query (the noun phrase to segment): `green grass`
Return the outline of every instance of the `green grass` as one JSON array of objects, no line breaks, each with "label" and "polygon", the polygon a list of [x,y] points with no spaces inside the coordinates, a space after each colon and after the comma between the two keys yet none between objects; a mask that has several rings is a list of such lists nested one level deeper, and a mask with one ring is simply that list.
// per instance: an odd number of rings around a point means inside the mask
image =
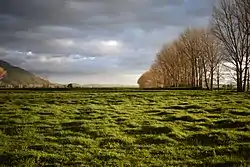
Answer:
[{"label": "green grass", "polygon": [[0,166],[128,166],[217,166],[250,166],[250,95],[245,93],[226,92],[186,91],[181,90],[136,92],[130,91],[112,92],[92,91],[67,91],[63,92],[37,91],[1,91],[0,96]]}]

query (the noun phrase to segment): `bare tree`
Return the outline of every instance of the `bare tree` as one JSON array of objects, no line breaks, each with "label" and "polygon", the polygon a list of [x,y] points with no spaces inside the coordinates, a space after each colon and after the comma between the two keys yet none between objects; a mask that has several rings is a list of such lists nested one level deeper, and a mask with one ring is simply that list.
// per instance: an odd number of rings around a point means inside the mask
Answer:
[{"label": "bare tree", "polygon": [[[208,28],[207,30],[203,32],[203,36],[202,41],[203,45],[201,46],[205,47],[203,49],[203,53],[204,53],[202,57],[203,61],[203,67],[205,75],[205,81],[208,88],[208,79],[210,80],[210,85],[209,89],[212,90],[213,90],[214,73],[216,69],[220,69],[218,67],[222,60],[222,54],[221,54],[219,49],[220,43],[212,34],[210,30]],[[209,70],[209,74],[210,78],[208,78],[207,77],[207,73]],[[217,73],[219,72],[218,70]],[[219,75],[218,73],[217,75]]]},{"label": "bare tree", "polygon": [[149,77],[148,73],[149,75],[149,71],[146,71],[146,72],[142,74],[140,78],[138,79],[137,83],[138,83],[140,88],[147,88],[148,87],[147,83],[148,84]]},{"label": "bare tree", "polygon": [[203,29],[188,29],[183,33],[182,33],[179,40],[180,40],[181,47],[178,48],[181,49],[183,54],[188,58],[191,64],[189,65],[191,65],[192,85],[194,87],[198,87],[199,85],[199,81],[201,80],[203,71],[201,70],[202,64],[201,57],[203,53],[201,39],[201,34],[203,33]]},{"label": "bare tree", "polygon": [[245,0],[237,1],[235,0],[235,3],[237,9],[239,9],[235,11],[235,16],[237,19],[239,23],[239,27],[243,34],[242,41],[244,44],[242,48],[244,51],[244,60],[243,60],[245,65],[244,66],[244,71],[243,88],[244,92],[247,88],[246,89],[247,83],[247,79],[249,63],[249,58],[250,36],[250,0]]},{"label": "bare tree", "polygon": [[179,45],[179,41],[174,41],[172,44],[168,45],[164,45],[160,52],[158,53],[156,57],[155,64],[158,68],[162,76],[163,84],[166,87],[172,87],[170,86],[178,87],[181,85],[188,85],[189,78],[188,71],[189,65],[185,59],[185,58],[180,52]]},{"label": "bare tree", "polygon": [[234,0],[222,0],[218,8],[217,6],[214,10],[212,22],[212,28],[213,34],[221,41],[222,45],[223,54],[225,55],[224,60],[230,63],[235,67],[236,73],[237,87],[237,91],[245,91],[247,77],[247,70],[249,62],[249,29],[250,25],[249,20],[249,8],[245,8],[247,6],[249,7],[249,0],[240,0],[242,1]]},{"label": "bare tree", "polygon": [[221,60],[221,57],[218,48],[219,44],[218,40],[214,37],[208,29],[188,29],[182,33],[178,39],[167,45],[164,45],[160,51],[156,56],[155,61],[147,72],[142,75],[138,82],[142,87],[148,86],[157,87],[173,87],[171,86],[178,87],[182,86],[195,87],[202,87],[204,78],[206,85],[207,89],[213,89],[213,85],[214,75],[215,71]]},{"label": "bare tree", "polygon": [[150,74],[150,78],[152,87],[161,88],[163,87],[163,80],[164,74],[163,76],[162,71],[156,63],[154,63],[149,70]]},{"label": "bare tree", "polygon": [[137,83],[138,83],[140,88],[155,88],[160,87],[161,83],[160,81],[160,77],[158,71],[154,71],[156,70],[151,68],[150,70],[149,70],[144,73],[143,74],[138,80]]}]

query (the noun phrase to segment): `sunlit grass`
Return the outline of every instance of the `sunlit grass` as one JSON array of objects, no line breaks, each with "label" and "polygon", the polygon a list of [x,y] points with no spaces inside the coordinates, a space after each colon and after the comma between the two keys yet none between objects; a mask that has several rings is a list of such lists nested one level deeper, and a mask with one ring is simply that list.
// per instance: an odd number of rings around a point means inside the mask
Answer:
[{"label": "sunlit grass", "polygon": [[186,91],[136,92],[105,92],[99,91],[93,92],[89,91],[75,92],[34,92],[1,92],[0,97],[0,166],[45,166],[49,165],[58,166],[165,166],[245,166],[250,164],[250,98],[249,94],[230,92]]}]

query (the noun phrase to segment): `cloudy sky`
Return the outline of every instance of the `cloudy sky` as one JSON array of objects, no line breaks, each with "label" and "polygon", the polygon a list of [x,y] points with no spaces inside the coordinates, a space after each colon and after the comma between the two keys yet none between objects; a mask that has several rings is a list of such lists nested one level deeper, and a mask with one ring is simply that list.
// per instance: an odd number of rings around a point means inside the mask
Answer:
[{"label": "cloudy sky", "polygon": [[54,82],[62,83],[77,82],[75,83],[88,84],[94,83],[101,84],[126,84],[135,85],[137,80],[144,71],[147,70],[154,59],[156,54],[164,43],[170,42],[174,39],[187,27],[195,27],[206,26],[209,21],[213,4],[217,0],[0,0],[0,59],[7,61],[12,64],[21,67],[46,78]]}]

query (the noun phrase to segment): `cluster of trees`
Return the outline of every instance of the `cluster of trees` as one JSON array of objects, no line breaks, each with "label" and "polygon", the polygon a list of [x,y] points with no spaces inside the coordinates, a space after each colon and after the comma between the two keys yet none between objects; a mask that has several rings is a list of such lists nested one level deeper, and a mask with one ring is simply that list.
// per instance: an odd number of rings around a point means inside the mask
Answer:
[{"label": "cluster of trees", "polygon": [[[146,72],[139,80],[139,82],[143,82],[143,78],[151,87],[178,87],[182,86],[191,87],[202,87],[205,80],[207,89],[213,89],[213,83],[215,70],[219,69],[219,65],[222,59],[221,55],[218,48],[218,40],[212,35],[210,30],[206,29],[188,29],[181,34],[179,38],[172,43],[163,47],[161,51],[157,54],[155,62],[152,65],[149,71]],[[145,78],[148,76],[148,79]]]},{"label": "cluster of trees", "polygon": [[237,91],[246,91],[249,86],[249,65],[250,57],[249,59],[250,35],[250,0],[221,0],[220,4],[214,8],[212,19],[209,28],[200,28],[186,29],[175,41],[170,44],[164,45],[160,52],[156,56],[156,58],[150,69],[139,78],[138,83],[141,87],[178,87],[182,86],[189,87],[205,87],[208,89],[213,90],[214,81],[216,80],[218,87],[221,75],[220,70],[221,66],[229,68],[235,72],[235,80],[237,84]]}]

